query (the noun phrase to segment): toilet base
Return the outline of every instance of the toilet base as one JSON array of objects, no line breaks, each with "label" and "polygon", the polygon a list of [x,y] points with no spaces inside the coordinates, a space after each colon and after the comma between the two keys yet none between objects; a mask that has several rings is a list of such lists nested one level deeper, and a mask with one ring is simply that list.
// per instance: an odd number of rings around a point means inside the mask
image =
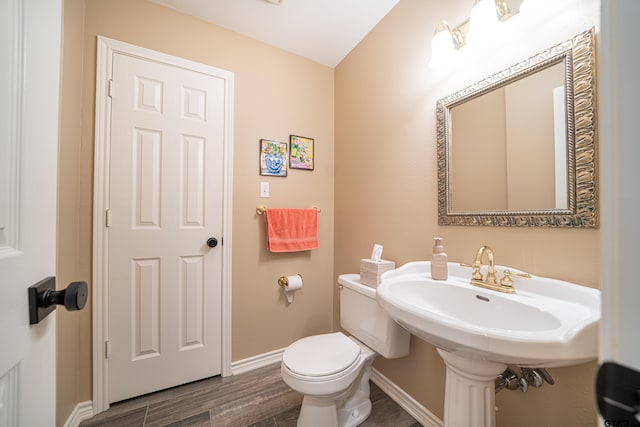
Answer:
[{"label": "toilet base", "polygon": [[312,427],[339,426],[335,401],[328,399],[318,398],[313,396],[305,395],[303,401],[297,423],[297,427]]},{"label": "toilet base", "polygon": [[371,371],[371,364],[369,363],[363,368],[362,377],[357,383],[358,388],[352,395],[345,399],[336,401],[336,406],[338,417],[338,427],[353,427],[357,426],[366,420],[370,414],[372,409],[372,404],[370,400],[370,389],[369,382]]},{"label": "toilet base", "polygon": [[304,395],[303,401],[297,423],[298,427],[356,427],[367,419],[371,412],[372,406],[370,399],[370,391],[369,382],[373,357],[365,362],[360,376],[342,397],[335,398]]},{"label": "toilet base", "polygon": [[369,399],[349,408],[338,408],[334,402],[316,398],[309,396],[305,396],[303,400],[303,405],[297,423],[297,427],[353,427],[357,426],[366,420],[371,413],[372,405]]}]

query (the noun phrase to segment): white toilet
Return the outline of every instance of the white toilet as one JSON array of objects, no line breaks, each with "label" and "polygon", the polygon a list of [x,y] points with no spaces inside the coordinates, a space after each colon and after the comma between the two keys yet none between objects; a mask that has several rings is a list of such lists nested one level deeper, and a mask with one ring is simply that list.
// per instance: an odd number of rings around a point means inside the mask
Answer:
[{"label": "white toilet", "polygon": [[376,289],[360,284],[358,274],[339,275],[341,326],[353,335],[349,337],[340,332],[306,337],[291,344],[284,352],[281,367],[283,380],[293,389],[304,395],[303,401],[297,425],[301,427],[350,427],[360,425],[371,413],[371,402],[369,398],[369,380],[373,361],[377,354],[389,359],[404,357],[409,353],[410,334],[391,319],[376,303]]}]

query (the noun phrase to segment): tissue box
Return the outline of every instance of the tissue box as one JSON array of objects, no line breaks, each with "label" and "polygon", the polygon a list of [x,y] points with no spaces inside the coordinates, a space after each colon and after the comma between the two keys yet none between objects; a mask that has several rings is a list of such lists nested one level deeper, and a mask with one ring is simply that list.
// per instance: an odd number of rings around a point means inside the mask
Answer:
[{"label": "tissue box", "polygon": [[395,268],[395,262],[386,260],[375,261],[370,259],[362,259],[360,266],[360,283],[375,288],[380,282],[380,276],[385,272]]}]

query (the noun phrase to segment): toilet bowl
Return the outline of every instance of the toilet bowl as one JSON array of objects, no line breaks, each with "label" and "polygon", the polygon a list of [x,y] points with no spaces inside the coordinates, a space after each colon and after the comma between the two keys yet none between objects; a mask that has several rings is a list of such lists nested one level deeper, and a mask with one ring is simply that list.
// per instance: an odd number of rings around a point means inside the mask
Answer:
[{"label": "toilet bowl", "polygon": [[410,334],[391,319],[386,314],[376,303],[376,289],[360,284],[358,275],[339,275],[341,326],[353,335],[348,336],[340,332],[304,337],[293,343],[284,351],[281,366],[282,377],[286,384],[304,396],[297,425],[301,427],[353,427],[359,425],[369,416],[371,409],[369,382],[372,364],[375,358],[379,354],[387,358],[396,358],[406,356],[409,351]]}]

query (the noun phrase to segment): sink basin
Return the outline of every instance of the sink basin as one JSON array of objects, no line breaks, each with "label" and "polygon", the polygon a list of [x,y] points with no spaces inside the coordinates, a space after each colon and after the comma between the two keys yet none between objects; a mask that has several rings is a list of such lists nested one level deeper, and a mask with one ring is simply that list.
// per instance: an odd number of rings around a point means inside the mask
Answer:
[{"label": "sink basin", "polygon": [[[596,358],[598,326],[600,318],[600,291],[563,281],[534,276],[530,280],[514,277],[515,294],[508,294],[478,287],[470,284],[471,270],[449,262],[449,280],[439,281],[431,279],[429,262],[412,262],[384,274],[377,289],[377,301],[393,319],[413,334],[431,343],[440,349],[464,358],[533,368],[566,366],[585,362]],[[495,266],[499,278],[506,267],[513,272],[519,271],[510,267]]]}]

